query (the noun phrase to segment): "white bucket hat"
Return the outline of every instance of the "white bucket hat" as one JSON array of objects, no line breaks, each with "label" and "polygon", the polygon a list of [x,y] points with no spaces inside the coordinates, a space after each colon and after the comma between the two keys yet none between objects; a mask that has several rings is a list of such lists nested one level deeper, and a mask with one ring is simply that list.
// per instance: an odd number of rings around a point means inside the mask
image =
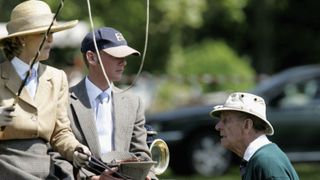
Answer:
[{"label": "white bucket hat", "polygon": [[[51,11],[50,7],[44,2],[39,0],[29,0],[23,2],[19,4],[12,10],[9,23],[8,21],[6,28],[9,34],[1,37],[0,38],[0,42],[8,38],[25,35],[46,32],[53,19],[54,15]],[[51,28],[50,32],[56,32],[71,28],[75,26],[78,22],[78,20],[75,20],[62,23],[55,22]]]},{"label": "white bucket hat", "polygon": [[266,132],[267,135],[272,135],[274,134],[274,130],[270,122],[267,120],[266,115],[266,105],[264,99],[260,97],[253,94],[241,92],[236,92],[231,94],[230,94],[226,101],[224,105],[218,105],[214,107],[210,114],[213,117],[219,117],[222,110],[223,111],[238,111],[243,112],[254,115],[260,119],[268,125]]}]

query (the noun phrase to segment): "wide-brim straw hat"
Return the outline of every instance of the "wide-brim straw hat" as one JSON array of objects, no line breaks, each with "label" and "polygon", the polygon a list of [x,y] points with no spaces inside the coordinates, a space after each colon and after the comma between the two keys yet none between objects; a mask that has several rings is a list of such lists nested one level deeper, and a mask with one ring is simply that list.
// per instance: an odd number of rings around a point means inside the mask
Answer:
[{"label": "wide-brim straw hat", "polygon": [[[52,22],[54,15],[51,10],[49,6],[45,2],[38,0],[29,0],[23,2],[19,4],[13,9],[11,13],[10,20],[7,24],[6,29],[7,27],[8,34],[0,37],[0,42],[6,39],[19,36],[33,34],[43,33],[47,31],[49,27]],[[60,22],[54,21],[54,23],[49,32],[56,32],[71,28],[78,24],[78,20],[72,20],[74,21]]]},{"label": "wide-brim straw hat", "polygon": [[237,92],[230,94],[225,103],[226,104],[214,106],[213,110],[209,114],[213,117],[220,117],[220,115],[222,111],[238,111],[246,113],[253,115],[257,117],[264,122],[267,126],[265,133],[268,135],[273,135],[274,131],[273,127],[266,117],[266,105],[264,99],[256,95],[248,93],[240,92]]}]

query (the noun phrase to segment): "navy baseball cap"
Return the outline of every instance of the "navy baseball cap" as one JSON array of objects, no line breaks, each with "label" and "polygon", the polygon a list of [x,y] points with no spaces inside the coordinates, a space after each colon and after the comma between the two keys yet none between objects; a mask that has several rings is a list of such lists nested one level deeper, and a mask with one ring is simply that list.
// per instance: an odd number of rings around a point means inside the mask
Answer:
[{"label": "navy baseball cap", "polygon": [[[107,27],[103,27],[94,31],[98,50],[102,50],[110,55],[114,57],[121,58],[126,57],[130,55],[140,55],[140,53],[136,50],[132,48],[127,45],[127,42],[124,37],[120,32],[113,28]],[[81,52],[84,53],[90,50],[91,51],[95,52],[95,50],[92,31],[91,33],[90,31],[85,37],[82,42],[81,45]]]}]

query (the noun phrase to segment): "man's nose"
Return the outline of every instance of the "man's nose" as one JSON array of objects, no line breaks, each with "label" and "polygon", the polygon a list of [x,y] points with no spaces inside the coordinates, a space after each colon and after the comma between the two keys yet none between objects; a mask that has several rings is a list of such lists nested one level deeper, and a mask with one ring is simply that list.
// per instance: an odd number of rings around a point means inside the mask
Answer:
[{"label": "man's nose", "polygon": [[127,61],[124,59],[123,59],[119,61],[119,65],[127,66],[125,65],[127,65]]},{"label": "man's nose", "polygon": [[215,125],[215,129],[218,131],[220,131],[221,127],[221,125],[220,121]]}]

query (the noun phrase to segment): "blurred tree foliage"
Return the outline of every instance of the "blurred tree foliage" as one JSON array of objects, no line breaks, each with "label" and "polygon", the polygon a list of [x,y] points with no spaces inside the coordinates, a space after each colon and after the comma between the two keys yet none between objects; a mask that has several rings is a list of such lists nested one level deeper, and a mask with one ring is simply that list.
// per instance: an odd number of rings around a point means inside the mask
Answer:
[{"label": "blurred tree foliage", "polygon": [[204,41],[184,49],[177,50],[169,61],[167,69],[167,76],[160,81],[157,97],[151,110],[149,107],[149,111],[161,111],[178,106],[193,104],[200,104],[208,102],[215,101],[215,99],[208,100],[202,98],[203,94],[222,91],[244,91],[252,88],[255,83],[255,73],[245,57],[242,58],[231,48],[223,41],[205,40]]},{"label": "blurred tree foliage", "polygon": [[246,90],[254,86],[255,74],[246,58],[242,58],[231,48],[223,41],[205,40],[205,41],[182,50],[183,52],[178,54],[181,56],[176,55],[175,58],[169,61],[168,74],[173,77],[186,77],[190,83],[194,83],[198,82],[203,92],[219,91],[228,89],[231,90]]},{"label": "blurred tree foliage", "polygon": [[[320,25],[318,9],[320,1],[310,0],[303,1],[293,0],[184,0],[150,0],[150,16],[149,39],[144,70],[156,75],[169,74],[172,78],[179,73],[182,80],[188,82],[201,79],[205,83],[200,86],[205,92],[227,88],[237,88],[242,89],[254,83],[253,75],[263,73],[272,74],[288,67],[305,64],[318,63],[320,58],[320,35],[319,31]],[[130,45],[142,52],[144,50],[146,23],[146,0],[133,1],[125,0],[91,0],[91,8],[95,27],[108,26],[114,27],[123,33]],[[65,0],[63,9],[57,20],[67,20],[76,19],[89,22],[86,0]],[[54,50],[52,57],[56,60],[47,62],[61,67],[72,59],[72,54],[79,54],[79,46],[65,49]],[[14,6],[23,0],[0,0],[0,22],[7,22]],[[127,74],[135,74],[139,67],[141,57],[130,57],[128,61]],[[59,4],[60,0],[45,0],[55,12]],[[239,79],[233,79],[234,75]],[[211,85],[216,82],[216,86]]]},{"label": "blurred tree foliage", "polygon": [[[220,10],[227,17],[233,21],[239,22],[244,16],[242,9],[243,4],[246,0],[222,0],[215,3],[205,0],[160,0],[154,1],[150,0],[150,17],[149,40],[146,59],[143,70],[160,74],[166,72],[165,68],[172,54],[176,48],[184,48],[191,44],[197,43],[198,39],[197,31],[201,29],[205,21],[209,21],[205,14],[209,12],[217,12]],[[125,36],[130,45],[136,48],[142,52],[144,47],[145,37],[146,9],[146,0],[136,1],[96,0],[91,0],[91,8],[95,27],[105,26],[112,26],[120,30]],[[76,19],[89,22],[87,6],[87,1],[83,0],[65,0],[63,9],[57,20],[69,20]],[[22,0],[9,0],[11,1],[0,0],[1,15],[0,20],[4,22],[8,21],[10,13],[13,7]],[[128,73],[135,73],[140,65],[140,61],[130,62],[128,69]],[[56,0],[45,0],[51,7],[53,12],[56,11],[60,1]],[[215,14],[211,17],[220,16],[220,14]],[[61,61],[64,62],[64,59],[57,59]]]}]

